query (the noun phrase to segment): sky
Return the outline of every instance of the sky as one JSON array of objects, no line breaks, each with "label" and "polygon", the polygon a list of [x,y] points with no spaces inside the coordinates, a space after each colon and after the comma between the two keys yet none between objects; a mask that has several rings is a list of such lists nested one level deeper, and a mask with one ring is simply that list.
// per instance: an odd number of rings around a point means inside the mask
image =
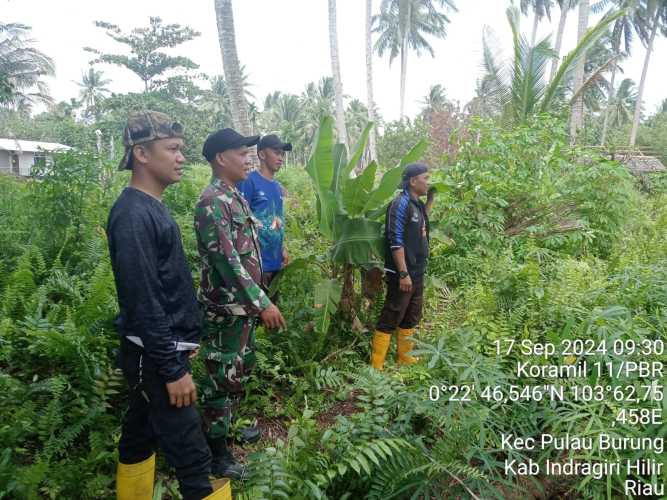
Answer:
[{"label": "sky", "polygon": [[[118,25],[125,30],[147,25],[149,16],[160,16],[165,23],[180,23],[201,32],[201,36],[174,49],[170,53],[189,57],[201,66],[199,71],[209,75],[223,74],[214,9],[214,0],[113,0],[0,0],[0,17],[3,22],[19,22],[31,26],[36,46],[55,60],[56,76],[47,80],[55,100],[68,100],[79,95],[76,83],[87,68],[92,54],[83,51],[84,46],[121,53],[125,47],[108,38],[101,29],[94,26],[94,20],[104,20]],[[233,5],[237,47],[240,60],[249,75],[250,89],[260,104],[269,92],[278,91],[300,94],[308,83],[331,73],[326,0],[235,0]],[[454,0],[459,12],[448,13],[451,20],[445,40],[431,39],[436,58],[424,53],[420,58],[413,52],[409,54],[406,93],[406,115],[413,116],[419,112],[420,102],[432,84],[442,84],[449,98],[465,104],[473,97],[476,82],[481,76],[482,34],[485,26],[491,27],[497,38],[500,52],[508,57],[511,53],[510,29],[504,12],[510,0]],[[365,0],[337,0],[339,51],[344,95],[366,101],[365,52]],[[390,67],[387,55],[381,59],[376,54],[373,60],[375,100],[385,121],[399,118],[400,62],[397,58]],[[644,96],[645,109],[650,115],[667,95],[667,37],[658,37],[651,59]],[[109,65],[98,65],[112,82],[108,87],[115,92],[142,91],[142,81],[127,69]],[[631,58],[623,63],[624,76],[639,82],[646,50],[636,39]],[[577,13],[570,11],[561,54],[575,46]],[[541,22],[538,37],[555,34],[559,12],[555,7],[551,21]],[[532,18],[523,17],[521,27],[528,38],[532,27]],[[378,10],[380,0],[373,0],[374,11]]]}]

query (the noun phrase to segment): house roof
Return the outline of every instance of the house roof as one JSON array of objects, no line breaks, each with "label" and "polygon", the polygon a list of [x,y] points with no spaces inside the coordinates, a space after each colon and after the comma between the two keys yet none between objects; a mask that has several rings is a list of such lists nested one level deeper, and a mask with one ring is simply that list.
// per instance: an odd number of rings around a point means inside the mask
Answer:
[{"label": "house roof", "polygon": [[70,147],[59,143],[19,140],[10,138],[0,138],[0,150],[19,152],[31,152],[46,151],[51,152],[61,150],[67,150],[71,149]]},{"label": "house roof", "polygon": [[624,165],[635,175],[639,174],[663,171],[667,170],[667,168],[663,165],[659,159],[654,156],[628,155],[618,160]]}]

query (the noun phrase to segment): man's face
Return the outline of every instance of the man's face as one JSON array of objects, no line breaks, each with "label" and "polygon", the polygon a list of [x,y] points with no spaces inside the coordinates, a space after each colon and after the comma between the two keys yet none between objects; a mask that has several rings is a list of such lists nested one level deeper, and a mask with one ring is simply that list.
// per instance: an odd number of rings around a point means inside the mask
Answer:
[{"label": "man's face", "polygon": [[224,170],[224,174],[230,182],[236,183],[246,179],[251,166],[248,146],[243,146],[240,148],[227,150],[221,153],[218,153],[220,162]]},{"label": "man's face", "polygon": [[184,140],[181,138],[167,138],[165,139],[159,139],[146,144],[135,146],[133,152],[135,168],[137,164],[146,171],[148,175],[165,187],[171,184],[179,182],[183,174],[183,166],[185,158],[182,152],[184,145]]},{"label": "man's face", "polygon": [[263,164],[272,172],[275,173],[282,167],[284,161],[285,155],[285,151],[279,149],[269,148],[265,148],[258,153],[258,155]]},{"label": "man's face", "polygon": [[410,179],[410,184],[414,193],[418,196],[425,196],[428,192],[430,175],[429,171],[424,173]]}]

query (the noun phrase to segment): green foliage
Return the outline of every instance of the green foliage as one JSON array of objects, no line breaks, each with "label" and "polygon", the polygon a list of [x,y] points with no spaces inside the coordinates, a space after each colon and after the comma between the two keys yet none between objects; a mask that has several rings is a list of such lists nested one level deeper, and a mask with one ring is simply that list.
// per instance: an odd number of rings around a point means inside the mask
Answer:
[{"label": "green foliage", "polygon": [[461,150],[456,164],[437,176],[441,179],[439,200],[433,219],[446,221],[441,228],[455,244],[440,253],[436,251],[432,261],[434,268],[446,274],[452,273],[456,280],[467,280],[481,259],[510,250],[519,256],[531,251],[546,253],[555,251],[577,256],[588,254],[605,257],[623,225],[635,214],[638,201],[631,177],[619,164],[594,156],[584,150],[570,150],[566,129],[560,121],[546,116],[508,131],[488,122],[474,122],[470,131],[479,138],[477,143],[468,143]]},{"label": "green foliage", "polygon": [[[551,81],[546,81],[546,68],[551,59],[559,56],[552,51],[549,36],[533,46],[521,35],[519,27],[520,12],[515,7],[508,7],[507,18],[512,32],[513,46],[513,59],[505,63],[498,61],[491,46],[487,42],[488,34],[484,38],[484,65],[487,72],[485,79],[490,86],[490,94],[502,107],[505,121],[515,124],[525,123],[530,117],[537,113],[553,112],[563,91],[566,76],[595,41],[605,34],[610,25],[626,12],[621,10],[603,18],[597,25],[589,29],[576,47],[563,58],[558,70]],[[586,87],[573,89],[572,103]],[[606,67],[604,65],[589,72],[595,76]],[[584,85],[589,85],[597,79],[590,77]]]},{"label": "green foliage", "polygon": [[411,148],[421,140],[428,136],[428,124],[422,119],[418,118],[413,121],[407,119],[391,122],[385,125],[384,132],[378,139],[378,160],[380,165],[386,166],[398,164],[403,156],[409,152]]},{"label": "green foliage", "polygon": [[169,70],[178,68],[195,69],[199,66],[187,57],[169,55],[161,49],[173,48],[197,37],[201,34],[188,27],[175,24],[163,25],[160,17],[150,17],[148,27],[134,29],[129,33],[125,33],[116,25],[98,20],[94,25],[107,31],[106,35],[115,41],[128,47],[132,55],[104,53],[98,50],[88,47],[83,49],[98,56],[92,63],[104,63],[122,66],[133,72],[144,82],[145,90],[154,89],[167,82],[154,80]]},{"label": "green foliage", "polygon": [[1,22],[0,30],[0,108],[11,108],[24,111],[29,111],[33,104],[41,102],[47,104],[52,102],[51,98],[48,93],[48,88],[41,77],[54,75],[54,64],[52,59],[34,47],[34,40],[30,38],[31,27],[18,23],[7,23]]},{"label": "green foliage", "polygon": [[[501,450],[503,432],[531,438],[544,432],[580,434],[615,430],[627,436],[645,437],[664,432],[663,427],[639,425],[629,429],[614,422],[615,403],[519,401],[510,404],[476,398],[463,402],[444,394],[435,402],[428,396],[431,386],[474,384],[478,387],[513,384],[570,386],[581,381],[541,377],[517,380],[514,367],[519,356],[499,357],[492,348],[495,340],[627,339],[665,339],[667,302],[667,198],[659,188],[645,194],[620,166],[583,149],[570,149],[564,125],[553,117],[541,116],[509,131],[487,122],[473,123],[472,140],[464,144],[456,163],[433,174],[439,192],[435,201],[425,314],[413,353],[423,360],[410,367],[396,367],[390,352],[385,373],[368,369],[368,338],[382,303],[362,297],[352,262],[366,253],[353,251],[357,234],[371,231],[398,182],[399,167],[387,169],[372,165],[356,179],[350,176],[365,140],[348,156],[332,142],[326,123],[308,170],[286,167],[277,175],[286,189],[287,243],[292,263],[276,283],[288,328],[280,332],[258,331],[258,369],[250,379],[237,424],[258,416],[266,438],[247,457],[252,473],[249,481],[232,486],[241,498],[496,498],[564,495],[609,499],[622,494],[623,475],[604,481],[574,478],[557,492],[539,478],[531,482],[505,476],[502,465],[506,458],[543,460],[561,458],[557,450],[523,451]],[[107,498],[113,496],[113,479],[125,385],[114,366],[116,297],[103,229],[110,205],[126,182],[127,176],[84,152],[55,158],[58,169],[39,171],[39,177],[24,181],[0,176],[0,288],[0,498]],[[168,189],[164,199],[179,224],[194,277],[198,274],[192,227],[192,206],[211,173],[207,166],[193,165],[181,183]],[[174,496],[176,490],[173,474],[161,464],[155,495]],[[323,237],[317,199],[331,206],[331,237]],[[408,146],[390,165],[411,161],[426,153],[421,145],[411,152]],[[621,383],[639,386],[648,380],[632,375]],[[340,313],[350,306],[351,321]],[[592,458],[596,451],[582,453],[582,459]],[[559,355],[544,362],[561,363]],[[618,381],[600,378],[602,385]]]}]

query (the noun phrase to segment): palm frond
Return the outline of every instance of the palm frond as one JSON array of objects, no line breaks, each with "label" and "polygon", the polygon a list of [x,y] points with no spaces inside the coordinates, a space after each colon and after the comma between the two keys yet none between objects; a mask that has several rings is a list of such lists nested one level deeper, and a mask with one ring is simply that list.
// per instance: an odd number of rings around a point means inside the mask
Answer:
[{"label": "palm frond", "polygon": [[595,26],[589,29],[577,46],[564,57],[560,66],[553,79],[546,88],[542,102],[540,106],[540,112],[544,112],[548,110],[554,98],[557,94],[566,73],[575,65],[577,60],[581,57],[585,57],[585,52],[597,39],[603,35],[611,24],[621,16],[625,14],[626,10],[622,10],[612,15],[604,18]]}]

